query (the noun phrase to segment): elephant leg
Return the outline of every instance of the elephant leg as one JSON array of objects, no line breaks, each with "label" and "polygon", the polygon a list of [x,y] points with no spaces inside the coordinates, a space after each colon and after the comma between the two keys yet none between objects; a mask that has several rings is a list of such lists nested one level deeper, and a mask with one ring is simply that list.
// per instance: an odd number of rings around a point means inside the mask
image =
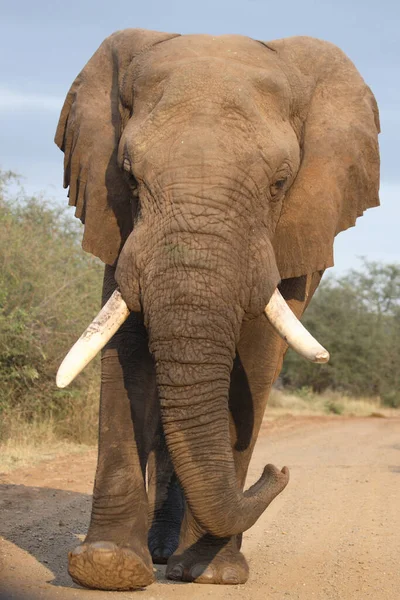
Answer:
[{"label": "elephant leg", "polygon": [[[145,485],[145,473],[147,458],[151,448],[159,419],[156,390],[154,366],[148,350],[146,331],[139,315],[132,313],[126,322],[108,344],[102,354],[98,461],[95,481],[90,525],[85,542],[69,553],[69,573],[74,581],[86,587],[111,590],[127,590],[146,586],[153,582],[153,566],[147,543],[148,529],[148,503]],[[111,267],[106,267],[103,291],[103,304],[116,287]]]},{"label": "elephant leg", "polygon": [[[287,347],[263,315],[258,318],[243,324],[238,350],[231,376],[229,403],[230,413],[230,435],[238,482],[239,487],[243,489],[250,461],[261,425],[269,393],[279,374]],[[190,508],[186,508],[178,549],[168,561],[167,576],[171,580],[192,581],[199,583],[232,584],[244,583],[248,577],[249,571],[245,556],[240,552],[242,535],[224,539],[217,538],[207,534],[191,513]],[[317,287],[322,275],[320,272],[311,275],[283,281],[281,285],[281,292],[296,315],[300,317]]]},{"label": "elephant leg", "polygon": [[168,559],[178,547],[181,525],[184,513],[184,498],[182,489],[177,479],[167,447],[161,426],[160,427],[155,442],[155,446],[149,457],[148,466],[149,521],[150,525],[148,540],[149,549],[154,563],[159,564],[166,564]]}]

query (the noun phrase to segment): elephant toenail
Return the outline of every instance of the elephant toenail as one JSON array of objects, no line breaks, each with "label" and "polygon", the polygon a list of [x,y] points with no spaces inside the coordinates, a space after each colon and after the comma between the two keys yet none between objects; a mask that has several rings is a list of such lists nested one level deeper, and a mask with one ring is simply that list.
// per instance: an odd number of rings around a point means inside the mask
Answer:
[{"label": "elephant toenail", "polygon": [[214,577],[214,572],[211,566],[205,564],[199,563],[192,567],[190,574],[193,580],[199,579],[211,581]]},{"label": "elephant toenail", "polygon": [[233,585],[238,584],[240,583],[239,578],[236,571],[232,568],[227,568],[223,571],[222,580],[224,584],[229,584]]},{"label": "elephant toenail", "polygon": [[174,567],[168,572],[167,577],[170,579],[177,580],[181,580],[183,573],[184,570],[182,565],[177,565]]},{"label": "elephant toenail", "polygon": [[91,544],[91,548],[95,550],[103,551],[107,551],[108,552],[113,551],[116,549],[116,545],[114,543],[105,541],[99,541]]},{"label": "elephant toenail", "polygon": [[160,564],[166,564],[171,554],[168,550],[159,547],[153,550],[152,556],[153,562]]},{"label": "elephant toenail", "polygon": [[70,553],[71,556],[76,556],[81,554],[86,551],[87,547],[86,545],[82,544],[73,549]]}]

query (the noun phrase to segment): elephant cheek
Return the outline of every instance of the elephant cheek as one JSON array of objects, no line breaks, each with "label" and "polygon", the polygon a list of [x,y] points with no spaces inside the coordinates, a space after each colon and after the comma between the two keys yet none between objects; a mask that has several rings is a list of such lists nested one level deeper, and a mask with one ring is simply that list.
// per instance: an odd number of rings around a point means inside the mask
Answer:
[{"label": "elephant cheek", "polygon": [[247,308],[245,312],[245,318],[249,319],[257,317],[262,314],[272,295],[280,282],[280,276],[275,257],[272,245],[267,237],[264,237],[257,242],[253,242],[251,246],[249,271],[248,269],[250,294]]}]

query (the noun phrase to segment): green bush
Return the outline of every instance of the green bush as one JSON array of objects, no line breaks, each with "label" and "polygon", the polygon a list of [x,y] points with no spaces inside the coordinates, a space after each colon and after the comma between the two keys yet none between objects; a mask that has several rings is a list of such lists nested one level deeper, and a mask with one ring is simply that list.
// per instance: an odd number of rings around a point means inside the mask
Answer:
[{"label": "green bush", "polygon": [[394,408],[400,408],[400,389],[396,389],[398,390],[392,390],[383,394],[382,397],[383,404],[389,407]]},{"label": "green bush", "polygon": [[329,413],[333,414],[340,415],[344,413],[344,404],[337,400],[327,400],[325,403],[326,411]]},{"label": "green bush", "polygon": [[329,350],[331,357],[327,364],[317,365],[305,361],[293,352],[289,350],[285,359],[281,377],[284,385],[294,388],[310,388],[315,392],[320,393],[327,389],[335,390],[355,396],[379,397],[386,403],[392,406],[399,403],[400,391],[400,370],[398,364],[398,358],[400,354],[400,264],[380,264],[365,261],[361,271],[352,271],[346,276],[339,278],[327,277],[315,294],[302,320],[311,333]]},{"label": "green bush", "polygon": [[302,399],[308,401],[312,401],[315,395],[315,393],[312,387],[313,386],[305,385],[295,390],[295,394]]},{"label": "green bush", "polygon": [[[57,390],[55,383],[55,375],[62,358],[93,317],[100,303],[102,268],[98,260],[83,252],[80,246],[80,225],[68,210],[40,197],[29,197],[21,190],[12,194],[9,190],[17,185],[17,179],[10,173],[0,173],[0,412],[4,415],[12,411],[28,421],[39,418],[68,419],[74,411],[74,407],[90,392],[99,364],[92,365],[66,390]],[[64,431],[63,435],[74,438],[76,434],[72,425],[69,431]],[[0,435],[6,436],[6,432],[0,430]]]}]

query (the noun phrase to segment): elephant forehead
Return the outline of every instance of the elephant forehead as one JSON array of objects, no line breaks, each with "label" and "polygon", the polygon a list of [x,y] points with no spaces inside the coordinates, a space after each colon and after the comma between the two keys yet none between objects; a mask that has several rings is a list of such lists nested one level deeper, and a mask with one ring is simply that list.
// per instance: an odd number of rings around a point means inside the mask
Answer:
[{"label": "elephant forehead", "polygon": [[171,61],[189,59],[195,57],[199,57],[218,58],[253,65],[259,64],[263,65],[267,57],[276,60],[276,53],[270,50],[263,44],[245,36],[237,35],[224,35],[220,36],[202,35],[185,35],[177,37],[160,44],[155,45],[150,51],[143,54],[138,58],[144,60],[154,60],[161,66],[165,61],[168,65]]},{"label": "elephant forehead", "polygon": [[[141,101],[151,109],[161,98],[177,104],[188,98],[203,101],[208,98],[219,102],[224,101],[234,105],[250,105],[255,98],[257,92],[269,93],[278,99],[289,94],[289,84],[276,55],[260,43],[243,36],[221,36],[217,37],[197,35],[179,37],[158,45],[133,60],[124,80],[122,91],[122,97],[125,104],[137,108]],[[256,88],[256,93],[251,89],[252,85]]]}]

